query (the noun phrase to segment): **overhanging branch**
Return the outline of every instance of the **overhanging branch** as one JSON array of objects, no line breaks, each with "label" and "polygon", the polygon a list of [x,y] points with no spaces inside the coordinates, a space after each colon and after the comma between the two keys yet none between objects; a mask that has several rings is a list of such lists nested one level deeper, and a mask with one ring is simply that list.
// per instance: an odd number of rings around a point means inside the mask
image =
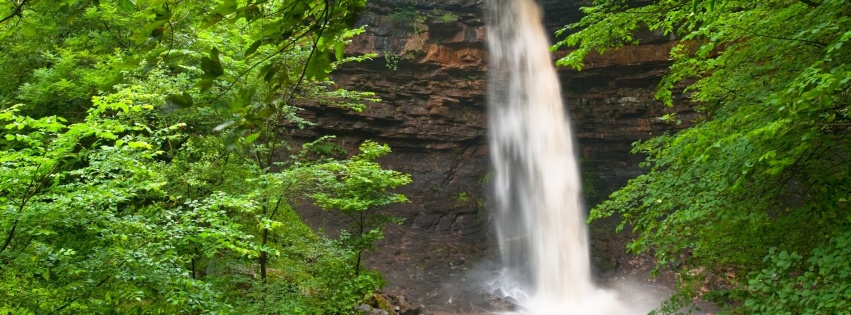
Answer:
[{"label": "overhanging branch", "polygon": [[4,23],[9,20],[17,16],[22,18],[22,13],[24,5],[28,3],[31,0],[24,0],[16,6],[12,13],[0,20],[0,24]]}]

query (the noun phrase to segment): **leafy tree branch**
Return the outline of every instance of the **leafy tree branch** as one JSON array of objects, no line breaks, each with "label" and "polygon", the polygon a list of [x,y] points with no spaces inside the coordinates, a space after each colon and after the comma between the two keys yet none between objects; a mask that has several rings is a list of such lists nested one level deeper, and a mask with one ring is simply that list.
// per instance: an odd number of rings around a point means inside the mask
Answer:
[{"label": "leafy tree branch", "polygon": [[[847,138],[851,112],[846,96],[851,86],[851,30],[848,1],[748,1],[724,0],[654,1],[627,6],[619,1],[598,1],[584,10],[587,14],[582,21],[563,30],[577,30],[557,45],[578,47],[558,63],[581,69],[583,60],[591,50],[601,52],[639,42],[632,37],[637,32],[649,30],[665,36],[675,33],[682,42],[671,50],[671,70],[660,82],[657,97],[663,105],[673,106],[676,94],[686,96],[687,103],[705,116],[677,134],[658,136],[635,144],[633,152],[645,154],[648,173],[638,176],[590,212],[591,220],[618,214],[622,219],[619,229],[630,227],[637,237],[627,246],[633,252],[652,252],[660,269],[669,269],[678,275],[681,289],[657,313],[675,313],[697,296],[718,303],[730,314],[817,314],[842,313],[849,305],[835,301],[835,294],[848,294],[851,280],[843,274],[830,278],[820,276],[829,270],[844,270],[833,259],[849,261],[848,253],[835,244],[845,244],[845,233],[851,225],[848,200],[851,144]],[[810,254],[811,260],[802,264],[801,256]],[[818,285],[789,286],[805,282]],[[700,287],[709,287],[709,292],[698,292]]]},{"label": "leafy tree branch", "polygon": [[8,15],[0,20],[0,24],[2,24],[11,19],[15,17],[23,18],[23,10],[24,6],[31,0],[21,0],[21,2],[19,3],[14,3],[13,1],[13,7],[14,5],[13,11]]}]

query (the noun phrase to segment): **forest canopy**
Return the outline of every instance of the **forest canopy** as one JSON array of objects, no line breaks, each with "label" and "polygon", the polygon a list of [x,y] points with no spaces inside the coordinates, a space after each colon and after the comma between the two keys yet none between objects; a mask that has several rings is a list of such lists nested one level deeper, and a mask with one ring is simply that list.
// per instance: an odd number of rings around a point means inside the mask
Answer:
[{"label": "forest canopy", "polygon": [[[645,155],[648,172],[632,180],[591,211],[590,220],[617,215],[622,221],[619,228],[630,228],[637,236],[628,246],[633,253],[650,252],[658,260],[659,268],[676,271],[679,281],[679,292],[661,309],[661,313],[676,313],[697,295],[721,305],[729,314],[849,314],[851,287],[851,129],[851,2],[840,0],[781,0],[759,1],[716,0],[670,0],[644,1],[598,0],[582,10],[587,14],[581,21],[560,31],[566,37],[556,45],[577,48],[557,63],[581,69],[585,57],[592,52],[602,53],[628,45],[642,45],[637,34],[649,31],[659,36],[674,36],[679,44],[671,50],[670,72],[659,85],[657,98],[670,106],[681,93],[703,117],[681,132],[659,136],[634,144],[634,153]],[[667,118],[672,123],[681,123],[675,115]]]},{"label": "forest canopy", "polygon": [[[373,212],[381,206],[408,200],[390,189],[410,183],[409,175],[382,168],[375,160],[391,151],[387,146],[366,140],[354,154],[333,154],[324,148],[334,145],[329,135],[307,143],[286,138],[286,131],[314,124],[296,115],[305,102],[357,111],[376,99],[372,93],[337,89],[327,74],[341,63],[358,61],[370,56],[346,56],[342,53],[347,40],[362,30],[353,29],[355,15],[365,9],[365,0],[56,0],[20,0],[0,2],[0,314],[105,314],[118,313],[163,314],[194,313],[227,314],[349,314],[384,284],[380,275],[361,266],[360,255],[382,236],[383,226],[394,219]],[[319,235],[303,224],[294,209],[312,201],[327,210],[359,218],[338,240]]]}]

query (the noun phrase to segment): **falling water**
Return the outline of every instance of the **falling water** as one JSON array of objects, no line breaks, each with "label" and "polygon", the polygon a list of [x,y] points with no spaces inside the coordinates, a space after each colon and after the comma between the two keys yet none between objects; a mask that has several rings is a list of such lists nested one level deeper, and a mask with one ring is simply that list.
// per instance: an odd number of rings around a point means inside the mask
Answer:
[{"label": "falling water", "polygon": [[495,200],[497,205],[497,231],[504,270],[504,275],[499,285],[501,291],[519,301],[529,311],[536,314],[623,314],[612,294],[596,289],[591,279],[587,233],[581,196],[581,185],[569,125],[561,99],[560,88],[548,49],[549,45],[541,20],[541,15],[535,0],[486,0],[489,15],[488,40],[491,53],[489,99],[490,146],[494,169]]}]

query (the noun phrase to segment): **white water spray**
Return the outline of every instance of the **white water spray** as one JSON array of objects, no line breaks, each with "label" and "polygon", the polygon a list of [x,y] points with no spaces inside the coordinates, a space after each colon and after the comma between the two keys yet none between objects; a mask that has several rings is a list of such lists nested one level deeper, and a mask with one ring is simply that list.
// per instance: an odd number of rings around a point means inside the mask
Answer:
[{"label": "white water spray", "polygon": [[595,288],[591,276],[587,233],[581,196],[581,185],[569,126],[563,107],[558,80],[549,52],[549,45],[541,20],[541,15],[535,0],[486,0],[489,15],[488,38],[490,52],[489,123],[491,155],[494,167],[495,196],[497,209],[497,233],[504,269],[504,277],[499,285],[501,290],[518,301],[533,314],[593,315],[597,314],[620,315],[627,313],[611,293]]}]

